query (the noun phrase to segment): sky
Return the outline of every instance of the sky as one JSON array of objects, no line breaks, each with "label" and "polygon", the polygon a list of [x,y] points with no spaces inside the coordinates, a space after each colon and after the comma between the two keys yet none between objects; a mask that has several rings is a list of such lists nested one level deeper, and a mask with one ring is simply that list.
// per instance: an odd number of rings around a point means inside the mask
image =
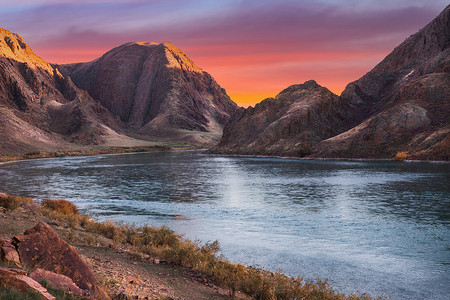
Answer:
[{"label": "sky", "polygon": [[245,107],[274,96],[286,87],[312,79],[339,95],[348,83],[357,79],[369,71],[398,45],[432,20],[448,5],[448,0],[282,0],[275,1],[259,0],[47,0],[0,0],[0,27],[20,34],[35,53],[51,63],[67,63],[89,61],[99,57],[109,50],[124,43],[134,41],[159,42],[169,41],[184,52],[201,68],[212,75],[236,103]]}]

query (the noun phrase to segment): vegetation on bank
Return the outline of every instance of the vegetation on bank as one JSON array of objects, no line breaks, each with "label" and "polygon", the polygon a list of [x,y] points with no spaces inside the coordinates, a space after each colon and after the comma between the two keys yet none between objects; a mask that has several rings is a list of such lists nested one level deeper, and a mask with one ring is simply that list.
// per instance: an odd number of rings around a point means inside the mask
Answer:
[{"label": "vegetation on bank", "polygon": [[0,156],[0,162],[6,162],[11,161],[32,159],[47,158],[69,157],[82,156],[90,156],[106,154],[127,153],[134,153],[154,151],[164,151],[171,150],[173,147],[165,146],[160,146],[156,146],[142,147],[115,147],[92,150],[67,151],[47,152],[38,152],[40,151],[30,152],[22,155],[6,156]]},{"label": "vegetation on bank", "polygon": [[[86,215],[80,213],[74,204],[65,200],[57,200],[45,199],[40,206],[29,198],[8,195],[0,202],[0,206],[13,209],[22,205],[34,205],[39,212],[48,217],[58,221],[70,228],[75,229],[82,228],[84,231],[111,239],[116,246],[123,244],[132,247],[134,256],[138,258],[148,256],[165,260],[169,263],[190,268],[202,273],[218,285],[228,288],[232,296],[239,291],[257,299],[373,299],[365,294],[358,294],[344,295],[334,290],[326,280],[304,280],[300,277],[295,278],[287,276],[281,273],[271,272],[260,268],[231,263],[219,254],[220,247],[218,241],[203,244],[185,239],[167,227],[137,226],[133,224],[127,224],[111,222],[98,222]],[[4,205],[12,198],[15,205]]]}]

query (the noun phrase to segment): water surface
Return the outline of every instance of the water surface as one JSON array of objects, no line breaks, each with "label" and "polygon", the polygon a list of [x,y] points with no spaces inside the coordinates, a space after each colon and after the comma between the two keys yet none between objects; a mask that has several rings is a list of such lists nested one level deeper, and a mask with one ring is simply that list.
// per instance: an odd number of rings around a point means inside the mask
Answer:
[{"label": "water surface", "polygon": [[31,196],[36,199],[51,198],[56,199],[63,198],[75,203],[85,212],[100,220],[111,219],[141,224],[166,225],[189,238],[205,241],[219,239],[224,255],[234,262],[260,266],[273,270],[280,270],[290,275],[308,278],[328,278],[334,287],[343,292],[364,291],[376,296],[383,295],[398,299],[447,299],[450,292],[450,168],[447,164],[377,162],[309,161],[269,158],[253,158],[212,156],[193,151],[147,153],[35,160],[0,166],[0,190],[10,193]]}]

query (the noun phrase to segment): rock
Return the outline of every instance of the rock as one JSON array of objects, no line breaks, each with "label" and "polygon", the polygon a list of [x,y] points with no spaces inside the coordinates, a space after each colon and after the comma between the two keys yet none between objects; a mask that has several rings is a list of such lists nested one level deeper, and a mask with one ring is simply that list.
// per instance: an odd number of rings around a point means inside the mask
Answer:
[{"label": "rock", "polygon": [[4,239],[0,239],[0,257],[1,261],[7,264],[15,265],[16,266],[20,266],[20,260],[19,255],[15,248],[11,243],[10,241]]},{"label": "rock", "polygon": [[31,268],[39,268],[67,276],[72,279],[75,284],[82,289],[87,291],[91,295],[105,299],[109,299],[109,297],[97,280],[87,265],[82,259],[75,249],[66,242],[59,238],[50,226],[44,222],[40,222],[34,227],[25,231],[24,235],[14,237],[13,242],[16,246],[20,256],[22,263]]},{"label": "rock", "polygon": [[5,200],[9,198],[7,194],[4,193],[0,193],[0,199],[1,199]]},{"label": "rock", "polygon": [[80,296],[84,296],[84,291],[77,286],[70,278],[64,275],[59,274],[41,269],[38,269],[31,273],[29,277],[30,277],[38,282],[45,280],[54,288],[63,290],[70,293]]},{"label": "rock", "polygon": [[38,293],[41,299],[46,300],[52,300],[56,298],[48,293],[46,289],[37,282],[31,278],[27,277],[25,271],[16,269],[4,268],[0,267],[0,283],[5,286],[8,286],[12,288],[25,293],[30,290],[34,291]]}]

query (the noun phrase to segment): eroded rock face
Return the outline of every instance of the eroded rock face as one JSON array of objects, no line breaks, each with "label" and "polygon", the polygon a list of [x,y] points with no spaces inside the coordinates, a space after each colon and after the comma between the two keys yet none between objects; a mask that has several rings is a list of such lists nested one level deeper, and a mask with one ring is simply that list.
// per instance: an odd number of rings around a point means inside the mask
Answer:
[{"label": "eroded rock face", "polygon": [[27,46],[19,35],[0,28],[0,155],[11,154],[20,154],[42,150],[46,151],[75,143],[82,144],[101,144],[103,134],[101,130],[104,126],[117,129],[119,125],[112,114],[103,108],[90,97],[88,93],[77,88],[68,77],[64,76],[56,69],[39,57]]},{"label": "eroded rock face", "polygon": [[34,227],[26,231],[23,235],[14,237],[13,242],[16,246],[23,264],[31,268],[39,268],[67,276],[72,279],[75,284],[80,288],[87,291],[92,295],[104,299],[109,299],[109,297],[96,279],[89,268],[74,248],[58,237],[51,227],[47,223],[41,222]]},{"label": "eroded rock face", "polygon": [[243,109],[234,115],[224,130],[223,138],[214,152],[252,154],[267,154],[301,156],[309,156],[314,145],[322,140],[333,136],[342,131],[345,125],[344,121],[347,113],[338,96],[311,80],[301,84],[291,86],[281,92],[274,98],[267,98],[253,108]]},{"label": "eroded rock face", "polygon": [[193,133],[210,133],[220,137],[223,127],[233,113],[237,110],[237,106],[209,74],[199,68],[181,51],[169,43],[137,43],[128,43],[111,50],[98,59],[88,63],[65,65],[59,66],[64,74],[69,75],[77,86],[89,92],[91,96],[116,115],[125,123],[142,134],[161,136],[175,136],[184,135],[183,131],[189,131]]},{"label": "eroded rock face", "polygon": [[0,282],[2,285],[11,287],[16,290],[20,291],[24,293],[28,292],[29,290],[37,292],[41,300],[52,300],[57,299],[48,293],[46,289],[37,282],[31,278],[26,276],[26,272],[22,270],[16,269],[6,268],[0,267]]}]

